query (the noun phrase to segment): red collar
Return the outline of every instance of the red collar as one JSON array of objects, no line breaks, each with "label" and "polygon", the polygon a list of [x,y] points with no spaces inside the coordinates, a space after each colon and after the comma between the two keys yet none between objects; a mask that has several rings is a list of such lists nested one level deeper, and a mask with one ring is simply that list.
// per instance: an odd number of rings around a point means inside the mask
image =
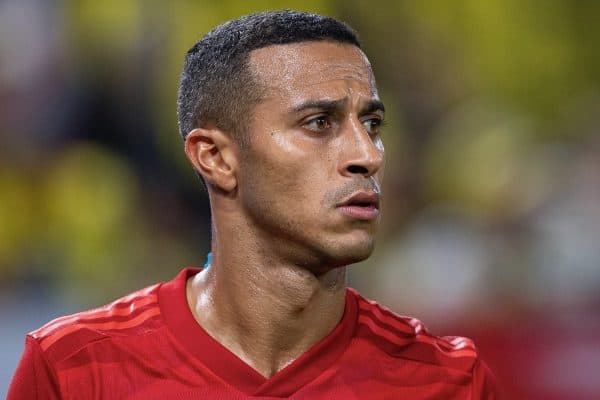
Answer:
[{"label": "red collar", "polygon": [[202,270],[197,268],[185,268],[173,280],[162,285],[159,292],[159,300],[162,316],[170,331],[188,352],[230,385],[249,395],[260,396],[287,397],[320,375],[338,359],[348,346],[354,334],[357,318],[357,303],[355,297],[347,290],[345,311],[342,319],[335,329],[292,363],[268,380],[211,337],[195,320],[187,302],[186,293],[186,285],[187,279]]}]

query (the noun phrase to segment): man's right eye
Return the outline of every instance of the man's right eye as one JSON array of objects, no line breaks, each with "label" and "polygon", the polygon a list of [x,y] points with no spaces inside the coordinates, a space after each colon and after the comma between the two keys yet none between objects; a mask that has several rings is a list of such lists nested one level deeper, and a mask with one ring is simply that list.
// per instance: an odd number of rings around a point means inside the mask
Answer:
[{"label": "man's right eye", "polygon": [[311,119],[304,123],[303,127],[311,131],[316,132],[322,132],[327,130],[332,127],[328,116],[322,115]]}]

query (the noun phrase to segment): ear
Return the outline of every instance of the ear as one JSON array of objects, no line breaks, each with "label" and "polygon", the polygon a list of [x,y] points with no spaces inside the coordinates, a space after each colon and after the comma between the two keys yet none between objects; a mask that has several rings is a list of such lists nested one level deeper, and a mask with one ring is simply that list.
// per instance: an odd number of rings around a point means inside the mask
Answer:
[{"label": "ear", "polygon": [[194,167],[201,175],[207,184],[214,186],[226,192],[230,192],[236,188],[237,184],[236,170],[237,166],[236,144],[229,135],[217,128],[197,128],[189,132],[185,140],[185,151],[188,158]]}]

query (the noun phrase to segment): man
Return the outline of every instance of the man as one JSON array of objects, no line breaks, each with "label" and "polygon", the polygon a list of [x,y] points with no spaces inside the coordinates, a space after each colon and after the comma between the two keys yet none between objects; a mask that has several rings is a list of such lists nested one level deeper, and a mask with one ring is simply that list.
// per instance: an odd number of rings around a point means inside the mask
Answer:
[{"label": "man", "polygon": [[346,288],[346,267],[371,255],[380,206],[380,181],[385,154],[380,133],[384,113],[371,67],[351,29],[336,20],[312,14],[284,11],[250,15],[221,25],[202,38],[187,54],[179,92],[178,113],[187,157],[206,184],[212,211],[212,258],[206,269],[184,269],[174,280],[144,289],[99,309],[57,319],[27,336],[25,353],[12,384],[8,399],[232,399],[288,397],[298,399],[494,399],[488,372],[468,338],[435,338],[416,319],[401,317]]}]

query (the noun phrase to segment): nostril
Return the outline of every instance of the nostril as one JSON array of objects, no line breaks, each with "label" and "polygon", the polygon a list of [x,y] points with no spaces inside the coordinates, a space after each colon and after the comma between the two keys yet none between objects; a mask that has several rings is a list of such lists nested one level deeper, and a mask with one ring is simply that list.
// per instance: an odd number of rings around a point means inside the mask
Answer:
[{"label": "nostril", "polygon": [[364,167],[359,165],[351,165],[347,167],[347,171],[350,173],[355,174],[367,174],[368,172],[367,168]]}]

